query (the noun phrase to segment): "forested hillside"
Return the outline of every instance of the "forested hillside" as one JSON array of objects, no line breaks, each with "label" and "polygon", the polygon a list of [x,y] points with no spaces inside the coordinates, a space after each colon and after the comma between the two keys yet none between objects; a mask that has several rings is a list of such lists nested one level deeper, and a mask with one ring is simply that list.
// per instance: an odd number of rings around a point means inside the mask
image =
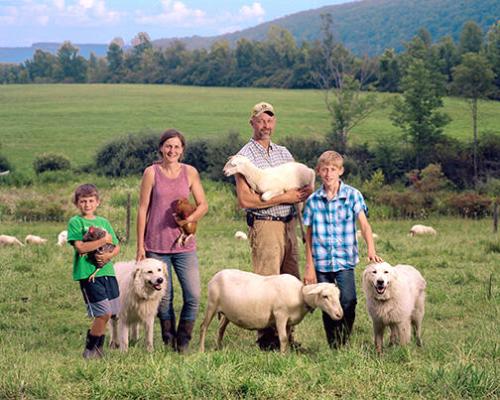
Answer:
[{"label": "forested hillside", "polygon": [[[271,26],[277,25],[289,31],[297,42],[318,40],[321,35],[321,14],[330,13],[333,18],[333,26],[338,40],[357,55],[367,54],[372,55],[380,54],[387,48],[393,48],[397,51],[404,50],[403,42],[410,40],[422,26],[428,30],[435,42],[444,36],[450,35],[454,40],[458,40],[465,21],[474,21],[485,31],[500,15],[500,1],[495,0],[364,0],[350,3],[329,6],[297,13],[238,32],[207,38],[199,37],[185,38],[181,40],[189,49],[200,48],[208,48],[214,43],[221,40],[227,40],[231,46],[241,39],[261,41],[265,39]],[[165,47],[172,43],[173,39],[154,40],[154,45]]]}]

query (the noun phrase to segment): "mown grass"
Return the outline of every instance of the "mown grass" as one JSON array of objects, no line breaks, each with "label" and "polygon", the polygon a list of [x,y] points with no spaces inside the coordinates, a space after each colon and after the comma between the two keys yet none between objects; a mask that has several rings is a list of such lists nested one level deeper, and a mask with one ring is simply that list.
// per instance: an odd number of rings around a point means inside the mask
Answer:
[{"label": "mown grass", "polygon": [[[255,334],[230,325],[227,330],[224,351],[215,351],[216,320],[210,326],[205,355],[197,352],[199,328],[206,304],[206,284],[213,274],[223,268],[251,269],[248,242],[236,241],[233,237],[235,230],[245,230],[244,221],[237,209],[231,187],[204,182],[211,208],[208,215],[200,224],[197,236],[202,280],[202,303],[190,354],[181,356],[163,348],[157,325],[155,335],[156,351],[147,355],[142,339],[126,354],[108,350],[105,361],[85,362],[81,359],[85,333],[89,324],[77,284],[71,280],[71,247],[60,248],[55,245],[57,233],[65,227],[63,223],[21,223],[3,219],[1,233],[14,234],[21,238],[29,232],[50,238],[50,244],[43,247],[0,248],[0,398],[37,399],[272,399],[320,399],[343,398],[351,399],[496,398],[500,396],[498,373],[499,344],[498,321],[499,292],[497,279],[499,235],[492,235],[491,220],[470,220],[443,218],[426,220],[439,231],[436,237],[410,237],[406,234],[414,221],[371,220],[372,228],[381,237],[377,242],[378,252],[391,264],[406,263],[414,265],[423,273],[428,285],[423,334],[424,347],[386,348],[383,357],[376,356],[372,342],[371,323],[365,309],[365,300],[360,288],[360,277],[365,263],[363,259],[356,272],[359,298],[354,332],[350,345],[338,351],[331,351],[326,344],[319,310],[307,316],[296,330],[297,339],[302,343],[304,351],[285,354],[259,352],[254,342]],[[104,198],[101,213],[119,228],[124,225],[123,199],[129,191],[135,193],[138,179],[125,181],[101,182]],[[47,187],[42,190],[68,198],[76,182],[63,187]],[[134,238],[124,247],[118,259],[127,260],[134,258]],[[24,197],[42,188],[22,190],[17,196]],[[176,286],[176,306],[179,310],[180,289]],[[0,187],[0,195],[7,190]]]},{"label": "mown grass", "polygon": [[[325,106],[322,92],[315,90],[294,90],[239,88],[210,88],[155,85],[76,85],[51,84],[47,85],[4,85],[0,90],[0,151],[20,170],[27,171],[32,170],[32,161],[39,154],[46,152],[62,153],[71,158],[73,165],[78,166],[91,162],[98,148],[112,139],[124,134],[152,131],[157,132],[173,126],[186,134],[188,141],[195,138],[225,135],[229,132],[238,132],[244,137],[249,136],[248,115],[252,105],[265,99],[275,105],[279,121],[275,136],[276,142],[285,136],[322,137],[329,131],[331,122]],[[352,140],[359,143],[364,142],[373,143],[378,140],[399,137],[399,130],[391,124],[389,117],[391,94],[377,94],[382,106],[365,121],[352,130]],[[452,121],[445,129],[446,135],[463,140],[469,140],[472,136],[470,113],[465,101],[455,98],[446,98],[444,111],[450,114]],[[479,132],[498,131],[500,120],[500,102],[480,102]]]}]

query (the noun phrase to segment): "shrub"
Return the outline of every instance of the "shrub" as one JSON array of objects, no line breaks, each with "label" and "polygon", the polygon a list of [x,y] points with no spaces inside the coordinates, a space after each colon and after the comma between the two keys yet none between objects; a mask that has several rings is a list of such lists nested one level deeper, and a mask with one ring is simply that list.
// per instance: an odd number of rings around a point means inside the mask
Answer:
[{"label": "shrub", "polygon": [[98,152],[96,156],[96,172],[108,176],[120,177],[135,174],[142,174],[143,170],[159,158],[157,150],[158,146],[159,134],[152,134],[142,135],[128,135],[117,139],[103,146]]},{"label": "shrub", "polygon": [[229,177],[225,177],[222,170],[228,159],[228,157],[237,153],[245,143],[238,133],[234,132],[230,132],[224,137],[211,141],[207,142],[207,161],[208,165],[207,170],[207,178],[217,181],[232,181],[233,178]]},{"label": "shrub", "polygon": [[425,198],[421,194],[408,191],[398,192],[387,190],[386,191],[382,191],[376,195],[376,203],[390,207],[391,211],[390,217],[401,218],[423,218],[427,217],[431,210],[426,205]]},{"label": "shrub", "polygon": [[447,204],[451,211],[464,217],[480,218],[489,215],[492,201],[489,197],[472,192],[466,192],[464,193],[454,194],[448,199]]},{"label": "shrub", "polygon": [[206,172],[209,166],[208,157],[208,148],[209,146],[206,140],[198,139],[190,142],[186,144],[186,149],[183,161],[188,164],[193,166],[200,172]]},{"label": "shrub", "polygon": [[20,172],[12,172],[9,174],[4,176],[0,176],[0,185],[20,187],[25,186],[30,186],[33,184],[34,180],[32,175],[27,174]]},{"label": "shrub", "polygon": [[290,152],[293,156],[296,161],[303,163],[314,169],[316,165],[318,157],[325,151],[328,150],[328,147],[324,141],[316,139],[310,138],[302,138],[286,137],[280,144],[286,147]]},{"label": "shrub", "polygon": [[36,157],[33,163],[33,167],[36,173],[40,174],[46,171],[50,171],[67,170],[71,168],[70,160],[66,156],[58,154],[50,153],[45,153]]},{"label": "shrub", "polygon": [[16,219],[27,222],[38,221],[56,221],[61,222],[65,220],[65,211],[60,204],[53,202],[42,202],[38,200],[30,199],[22,200],[17,204],[14,215]]},{"label": "shrub", "polygon": [[38,182],[43,184],[52,183],[65,183],[70,182],[74,180],[74,175],[72,171],[68,170],[65,171],[61,170],[56,171],[47,171],[38,175],[37,178]]},{"label": "shrub", "polygon": [[0,154],[0,172],[6,171],[8,170],[12,172],[12,167],[10,163],[6,157]]}]

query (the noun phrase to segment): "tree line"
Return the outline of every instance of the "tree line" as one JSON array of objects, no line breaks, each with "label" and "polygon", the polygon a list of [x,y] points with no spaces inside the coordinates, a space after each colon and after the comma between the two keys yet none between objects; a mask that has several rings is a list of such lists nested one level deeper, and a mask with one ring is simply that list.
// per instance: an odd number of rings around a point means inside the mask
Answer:
[{"label": "tree line", "polygon": [[[492,71],[494,88],[488,95],[493,98],[500,98],[500,22],[495,23],[485,34],[475,22],[469,22],[464,25],[458,44],[449,35],[434,43],[429,32],[423,28],[409,41],[405,43],[405,50],[399,54],[389,48],[380,55],[371,58],[355,56],[334,38],[333,34],[324,32],[323,38],[310,42],[297,43],[290,32],[277,26],[271,26],[265,41],[239,40],[234,49],[225,41],[214,43],[210,49],[188,50],[182,42],[178,41],[163,49],[154,47],[147,33],[141,32],[132,41],[133,47],[126,51],[122,39],[113,40],[108,47],[107,56],[100,58],[92,54],[88,60],[81,56],[78,49],[70,42],[64,42],[55,54],[37,49],[32,58],[19,65],[0,64],[0,83],[140,83],[243,87],[310,88],[321,88],[340,84],[327,69],[339,58],[349,62],[353,77],[361,81],[361,89],[388,92],[402,92],[402,83],[412,59],[419,58],[434,76],[441,79],[445,90],[451,91],[453,80],[453,70],[463,63],[466,55],[472,53]],[[330,45],[330,51],[325,51],[325,45]],[[328,14],[323,19],[328,23]]]}]

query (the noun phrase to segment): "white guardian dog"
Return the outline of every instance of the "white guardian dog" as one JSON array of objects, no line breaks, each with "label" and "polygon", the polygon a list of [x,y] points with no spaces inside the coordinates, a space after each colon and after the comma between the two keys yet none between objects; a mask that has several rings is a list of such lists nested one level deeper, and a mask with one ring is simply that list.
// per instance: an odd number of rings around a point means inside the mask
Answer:
[{"label": "white guardian dog", "polygon": [[426,282],[418,270],[411,265],[397,265],[393,267],[388,262],[369,264],[363,273],[362,280],[363,290],[365,294],[367,310],[373,322],[374,340],[377,352],[382,353],[384,329],[388,326],[390,330],[390,343],[404,345],[410,342],[412,326],[418,347],[422,345],[421,336],[421,329],[425,308],[425,294]]},{"label": "white guardian dog", "polygon": [[110,347],[119,348],[123,351],[128,351],[130,328],[132,340],[137,340],[138,336],[139,325],[143,323],[145,330],[146,350],[153,351],[153,334],[154,322],[160,301],[167,289],[166,265],[160,261],[149,257],[139,262],[119,262],[115,264],[115,273],[119,285],[121,309],[116,319],[112,319],[110,324],[111,336]]}]

